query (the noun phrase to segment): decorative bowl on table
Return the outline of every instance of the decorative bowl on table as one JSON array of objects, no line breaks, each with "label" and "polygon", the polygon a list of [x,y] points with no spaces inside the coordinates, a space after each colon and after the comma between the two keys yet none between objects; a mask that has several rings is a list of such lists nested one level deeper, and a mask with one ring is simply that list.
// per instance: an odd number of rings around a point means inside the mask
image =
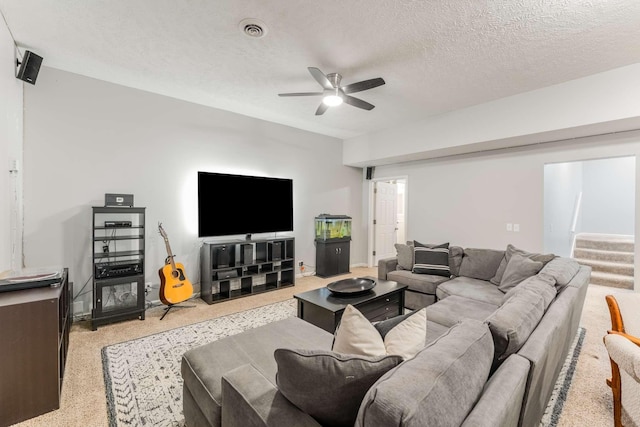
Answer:
[{"label": "decorative bowl on table", "polygon": [[376,280],[365,278],[347,278],[327,284],[327,288],[334,296],[353,296],[366,293],[372,290],[376,285]]}]

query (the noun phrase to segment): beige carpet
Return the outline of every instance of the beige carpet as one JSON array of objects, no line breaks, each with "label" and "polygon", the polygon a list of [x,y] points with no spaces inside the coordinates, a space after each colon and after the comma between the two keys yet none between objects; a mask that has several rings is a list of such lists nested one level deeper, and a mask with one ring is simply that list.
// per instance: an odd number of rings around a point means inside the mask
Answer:
[{"label": "beige carpet", "polygon": [[[294,287],[229,301],[220,304],[208,305],[198,298],[192,301],[197,307],[171,311],[163,321],[158,320],[163,312],[163,306],[147,310],[145,321],[135,320],[121,322],[101,327],[96,331],[92,331],[88,322],[77,322],[73,324],[70,337],[69,358],[67,362],[60,409],[18,424],[22,427],[33,426],[83,426],[99,427],[108,425],[104,382],[102,370],[101,350],[104,346],[149,335],[158,332],[292,298],[294,294],[324,286],[337,278],[326,279],[311,276],[297,279]],[[610,392],[604,380],[610,375],[608,357],[602,343],[602,337],[609,326],[608,313],[604,297],[608,293],[625,291],[590,284],[583,314],[582,325],[587,332],[572,385],[562,413],[560,426],[606,426],[611,424],[612,414]],[[376,276],[377,268],[353,268],[351,276]],[[338,278],[350,277],[346,275]]]}]

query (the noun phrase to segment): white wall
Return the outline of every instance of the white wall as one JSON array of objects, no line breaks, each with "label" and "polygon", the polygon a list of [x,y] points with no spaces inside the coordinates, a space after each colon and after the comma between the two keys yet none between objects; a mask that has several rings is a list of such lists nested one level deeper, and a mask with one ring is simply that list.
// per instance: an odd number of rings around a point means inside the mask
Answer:
[{"label": "white wall", "polygon": [[[544,167],[546,163],[564,162],[618,156],[636,155],[640,153],[640,131],[631,133],[585,138],[559,143],[503,150],[480,154],[460,156],[388,166],[376,166],[376,177],[408,175],[408,215],[407,238],[434,243],[448,242],[465,247],[479,247],[504,249],[509,242],[528,251],[542,251],[544,236]],[[519,223],[521,232],[506,231],[506,223]],[[636,212],[640,212],[637,207],[638,198],[636,194]],[[637,194],[637,175],[634,179]]]},{"label": "white wall", "polygon": [[583,162],[583,198],[581,231],[589,233],[596,233],[634,235],[635,222],[635,182],[634,178],[636,173],[635,157],[622,157]]},{"label": "white wall", "polygon": [[[566,257],[570,256],[573,243],[574,234],[572,230],[573,223],[576,212],[576,206],[583,190],[583,162],[552,163],[544,166],[544,244],[543,248],[545,252],[549,252]],[[577,215],[575,232],[579,232],[582,215]]]},{"label": "white wall", "polygon": [[[157,233],[157,223],[161,222],[169,237],[176,260],[183,263],[192,282],[199,282],[199,247],[202,240],[197,238],[196,171],[208,171],[292,178],[294,187],[294,235],[296,239],[296,259],[315,266],[314,226],[313,217],[322,212],[349,214],[357,222],[362,216],[361,170],[342,165],[341,140],[96,80],[43,66],[36,86],[25,88],[25,262],[30,266],[63,265],[68,267],[77,293],[91,274],[91,206],[103,206],[105,193],[133,193],[136,206],[147,206],[147,236],[146,279],[157,286],[159,282],[157,271],[163,264],[166,253],[163,241]],[[354,224],[351,264],[365,263],[366,234],[360,235],[362,224]],[[248,197],[241,194],[221,194],[219,209],[237,197]],[[270,206],[256,207],[255,216]],[[150,299],[157,299],[157,292]]]},{"label": "white wall", "polygon": [[0,197],[3,202],[0,205],[0,275],[3,271],[20,268],[21,238],[20,240],[21,224],[22,171],[9,172],[10,166],[10,161],[15,160],[21,170],[21,162],[23,114],[23,82],[15,78],[15,50],[14,42],[3,19],[0,19]]}]

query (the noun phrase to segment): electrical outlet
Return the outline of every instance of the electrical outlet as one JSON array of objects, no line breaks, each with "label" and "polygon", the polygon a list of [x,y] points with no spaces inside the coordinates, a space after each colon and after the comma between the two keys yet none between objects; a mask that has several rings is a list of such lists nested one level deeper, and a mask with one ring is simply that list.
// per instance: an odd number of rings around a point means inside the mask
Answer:
[{"label": "electrical outlet", "polygon": [[506,226],[506,230],[508,231],[512,231],[513,229],[513,224],[511,223],[507,223]]},{"label": "electrical outlet", "polygon": [[148,295],[152,288],[152,284],[151,282],[147,282],[146,284],[145,282],[145,295]]},{"label": "electrical outlet", "polygon": [[514,224],[513,227],[513,231],[515,232],[519,232],[520,230],[520,225],[518,224]]},{"label": "electrical outlet", "polygon": [[304,262],[302,261],[300,261],[299,264],[300,267],[304,266]]}]

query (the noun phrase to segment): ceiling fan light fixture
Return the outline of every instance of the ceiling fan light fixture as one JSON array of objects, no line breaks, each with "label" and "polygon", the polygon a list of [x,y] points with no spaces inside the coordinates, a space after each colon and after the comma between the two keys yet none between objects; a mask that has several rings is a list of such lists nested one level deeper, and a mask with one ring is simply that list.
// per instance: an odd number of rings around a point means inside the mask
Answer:
[{"label": "ceiling fan light fixture", "polygon": [[326,105],[331,107],[340,105],[343,103],[343,99],[339,95],[331,94],[333,95],[328,95],[323,98],[322,102]]},{"label": "ceiling fan light fixture", "polygon": [[324,94],[322,101],[325,105],[329,107],[338,106],[342,104],[344,100],[341,92],[339,87],[335,87],[332,89],[325,89]]}]

